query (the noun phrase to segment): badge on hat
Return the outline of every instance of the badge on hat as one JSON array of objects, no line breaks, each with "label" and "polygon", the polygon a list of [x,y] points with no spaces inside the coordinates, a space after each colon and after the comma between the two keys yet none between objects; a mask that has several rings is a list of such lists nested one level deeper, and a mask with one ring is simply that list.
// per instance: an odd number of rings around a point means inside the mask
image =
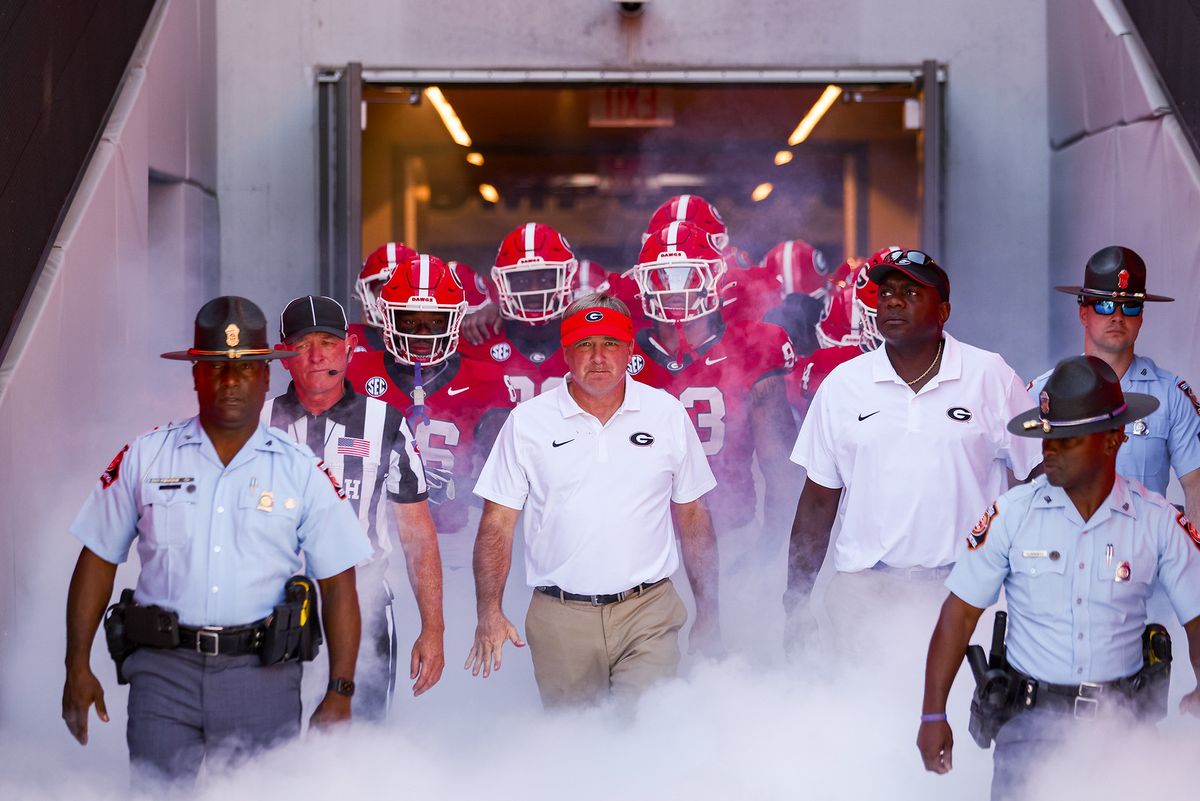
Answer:
[{"label": "badge on hat", "polygon": [[1050,412],[1050,401],[1048,393],[1043,389],[1039,395],[1040,410],[1043,416],[1048,416]]},{"label": "badge on hat", "polygon": [[1126,269],[1122,269],[1118,274],[1118,288],[1121,290],[1126,290],[1129,286],[1129,271]]},{"label": "badge on hat", "polygon": [[230,347],[236,347],[240,341],[240,329],[235,323],[231,323],[225,328],[226,344]]}]

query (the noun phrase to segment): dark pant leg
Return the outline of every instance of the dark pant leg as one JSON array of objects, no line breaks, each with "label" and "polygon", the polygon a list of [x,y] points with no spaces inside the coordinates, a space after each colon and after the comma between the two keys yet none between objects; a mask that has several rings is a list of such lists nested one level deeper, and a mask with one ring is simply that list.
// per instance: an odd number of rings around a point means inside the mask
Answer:
[{"label": "dark pant leg", "polygon": [[235,763],[254,753],[298,736],[301,728],[301,663],[295,662],[263,666],[256,655],[203,657],[204,727],[208,756],[225,764]]},{"label": "dark pant leg", "polygon": [[1047,758],[1052,758],[1055,751],[1070,734],[1072,718],[1053,712],[1048,712],[1036,709],[1021,713],[1004,724],[997,732],[993,757],[994,769],[991,796],[991,801],[1017,801],[1024,797],[1025,783]]},{"label": "dark pant leg", "polygon": [[393,616],[393,597],[390,587],[382,576],[368,585],[365,575],[358,585],[362,615],[362,641],[356,674],[356,689],[353,701],[353,713],[356,720],[385,721],[394,693],[397,676],[398,645]]},{"label": "dark pant leg", "polygon": [[127,736],[134,786],[140,788],[161,781],[194,781],[204,755],[204,741],[201,688],[203,667],[199,655],[183,652],[141,648],[124,662],[124,672],[129,681]]}]

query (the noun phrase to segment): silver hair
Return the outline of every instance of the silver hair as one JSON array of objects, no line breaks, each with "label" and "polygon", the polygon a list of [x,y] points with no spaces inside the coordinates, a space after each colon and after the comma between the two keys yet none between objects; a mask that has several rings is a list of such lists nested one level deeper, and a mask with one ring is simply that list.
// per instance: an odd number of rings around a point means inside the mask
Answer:
[{"label": "silver hair", "polygon": [[630,318],[631,316],[628,306],[620,299],[606,292],[596,292],[584,296],[572,302],[565,310],[563,314],[563,320],[578,312],[590,308],[598,307],[616,311]]}]

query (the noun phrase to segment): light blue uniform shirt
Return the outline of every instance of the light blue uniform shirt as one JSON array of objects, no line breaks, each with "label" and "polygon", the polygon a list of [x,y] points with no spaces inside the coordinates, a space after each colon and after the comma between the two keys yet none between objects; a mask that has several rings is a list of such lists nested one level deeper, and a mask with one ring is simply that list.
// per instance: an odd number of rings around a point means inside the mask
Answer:
[{"label": "light blue uniform shirt", "polygon": [[1044,475],[1001,496],[968,537],[968,551],[956,564],[945,584],[951,592],[972,606],[984,609],[997,601],[1003,585],[1008,603],[1007,658],[1016,669],[1039,680],[1060,684],[1110,681],[1136,673],[1142,666],[1141,634],[1147,622],[1146,605],[1155,579],[1161,583],[1180,621],[1185,623],[1200,615],[1200,536],[1173,506],[1135,481],[1118,475],[1110,494],[1086,524],[1063,489],[1049,485]]},{"label": "light blue uniform shirt", "polygon": [[310,576],[324,580],[370,557],[373,551],[344,495],[305,446],[297,444],[279,430],[260,425],[226,467],[196,417],[142,434],[123,450],[106,471],[70,527],[71,534],[96,555],[113,564],[124,562],[135,538],[142,567],[135,592],[137,602],[175,610],[182,624],[193,626],[237,626],[265,618],[282,599],[285,582],[300,569],[302,553]]},{"label": "light blue uniform shirt", "polygon": [[[1136,355],[1120,382],[1122,391],[1151,395],[1159,400],[1159,407],[1147,417],[1127,424],[1124,429],[1129,439],[1119,449],[1117,463],[1117,473],[1136,479],[1154,492],[1165,494],[1172,467],[1178,477],[1200,468],[1200,409],[1189,385],[1178,376],[1157,366],[1150,358]],[[1038,396],[1052,372],[1048,371],[1031,382],[1030,391],[1033,407],[1039,404]]]}]

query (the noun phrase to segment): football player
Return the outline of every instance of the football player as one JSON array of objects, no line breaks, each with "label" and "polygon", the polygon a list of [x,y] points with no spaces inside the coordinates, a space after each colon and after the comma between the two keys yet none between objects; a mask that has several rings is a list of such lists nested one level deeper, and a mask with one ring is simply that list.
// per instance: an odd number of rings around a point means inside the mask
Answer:
[{"label": "football player", "polygon": [[509,410],[514,406],[512,394],[500,371],[458,355],[459,329],[467,302],[462,284],[451,268],[435,256],[416,255],[396,267],[378,294],[377,308],[381,322],[384,349],[355,353],[347,368],[347,377],[356,391],[382,400],[405,411],[424,462],[433,515],[439,534],[460,531],[467,521],[471,486]]},{"label": "football player", "polygon": [[492,272],[501,324],[499,332],[492,332],[478,344],[465,341],[459,346],[462,357],[496,367],[517,393],[520,402],[562,383],[567,370],[561,351],[559,332],[562,313],[571,301],[578,263],[565,237],[550,226],[538,223],[527,223],[514,230],[502,240]]},{"label": "football player", "polygon": [[795,355],[786,333],[777,326],[753,320],[726,321],[721,310],[717,284],[723,269],[723,253],[715,237],[690,222],[671,222],[645,241],[633,273],[640,290],[642,310],[653,324],[634,335],[638,347],[628,370],[636,379],[674,394],[689,411],[719,483],[711,499],[715,520],[727,527],[745,526],[756,517],[756,494],[752,472],[752,459],[756,454],[765,480],[763,531],[774,532],[776,545],[785,538],[799,485],[787,456],[798,431],[786,400],[785,376],[794,367]]}]

